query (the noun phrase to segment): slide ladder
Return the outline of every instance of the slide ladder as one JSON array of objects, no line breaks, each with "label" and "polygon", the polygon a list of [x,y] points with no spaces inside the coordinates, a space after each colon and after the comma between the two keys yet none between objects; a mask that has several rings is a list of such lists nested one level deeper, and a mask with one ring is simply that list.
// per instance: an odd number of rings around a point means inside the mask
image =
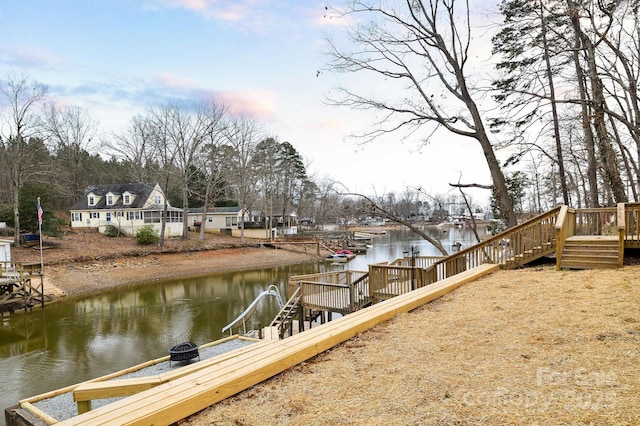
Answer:
[{"label": "slide ladder", "polygon": [[293,322],[300,309],[301,293],[301,288],[299,285],[296,290],[271,323],[271,327],[276,327],[278,331],[278,335],[280,339],[284,339],[285,331],[288,330],[290,335],[292,334],[292,330]]}]

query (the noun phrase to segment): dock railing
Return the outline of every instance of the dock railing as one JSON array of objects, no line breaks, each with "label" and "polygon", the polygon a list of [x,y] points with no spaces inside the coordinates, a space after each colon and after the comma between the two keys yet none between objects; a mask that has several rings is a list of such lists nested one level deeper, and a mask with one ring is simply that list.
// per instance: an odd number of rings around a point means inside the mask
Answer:
[{"label": "dock railing", "polygon": [[[545,255],[561,253],[567,238],[577,235],[619,236],[619,258],[622,262],[625,247],[640,247],[640,203],[621,203],[614,207],[591,209],[574,209],[567,206],[559,206],[505,231],[447,257],[420,257],[399,259],[390,264],[383,263],[369,265],[368,276],[359,289],[349,287],[360,277],[348,275],[355,273],[364,275],[364,272],[346,271],[293,277],[290,281],[290,292],[298,285],[305,285],[305,294],[329,304],[338,303],[332,297],[340,292],[348,293],[354,309],[358,309],[359,298],[365,295],[373,301],[380,300],[437,282],[486,263],[497,264],[504,268],[513,268],[521,266]],[[358,297],[351,296],[356,291]],[[319,296],[324,293],[332,294]]]},{"label": "dock railing", "polygon": [[504,267],[516,267],[549,253],[555,249],[555,233],[556,219],[562,207],[558,207],[539,215],[523,223],[443,259],[435,262],[431,267],[428,275],[432,283],[452,276],[469,269],[488,263],[498,264]]},{"label": "dock railing", "polygon": [[371,302],[368,273],[363,271],[349,271],[351,270],[294,276],[289,279],[289,294],[293,294],[300,287],[302,306],[307,309],[318,310],[326,310],[343,314],[353,312],[360,309]]},{"label": "dock railing", "polygon": [[640,248],[640,203],[626,203],[624,206],[624,228],[625,234],[624,238],[626,247]]}]

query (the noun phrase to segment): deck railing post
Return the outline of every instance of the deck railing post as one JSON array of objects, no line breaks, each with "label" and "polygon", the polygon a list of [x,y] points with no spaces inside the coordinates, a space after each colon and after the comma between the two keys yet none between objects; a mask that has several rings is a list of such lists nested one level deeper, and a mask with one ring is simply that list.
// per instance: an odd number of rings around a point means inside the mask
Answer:
[{"label": "deck railing post", "polygon": [[618,266],[619,268],[623,266],[624,256],[624,248],[626,232],[626,222],[625,203],[617,203],[617,218],[618,240]]},{"label": "deck railing post", "polygon": [[562,253],[567,235],[568,219],[568,206],[564,204],[561,208],[557,218],[555,229],[556,239],[556,270],[560,271],[561,267]]}]

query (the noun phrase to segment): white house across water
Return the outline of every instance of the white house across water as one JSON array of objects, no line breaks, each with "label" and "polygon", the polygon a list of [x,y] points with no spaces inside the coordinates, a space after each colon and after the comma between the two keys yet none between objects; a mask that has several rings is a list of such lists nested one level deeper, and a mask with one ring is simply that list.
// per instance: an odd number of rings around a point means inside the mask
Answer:
[{"label": "white house across water", "polygon": [[[140,227],[151,224],[159,233],[164,209],[165,195],[157,183],[138,183],[136,184],[118,184],[89,186],[85,189],[83,197],[74,204],[70,210],[72,228],[96,229],[103,234],[108,226],[113,226],[126,235],[135,236]],[[183,210],[168,205],[165,233],[167,237],[182,235],[183,219]]]}]

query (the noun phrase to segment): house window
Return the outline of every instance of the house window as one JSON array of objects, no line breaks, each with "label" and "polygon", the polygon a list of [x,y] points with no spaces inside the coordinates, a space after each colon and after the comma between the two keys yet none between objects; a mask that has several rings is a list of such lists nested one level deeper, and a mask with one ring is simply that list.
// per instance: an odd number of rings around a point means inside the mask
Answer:
[{"label": "house window", "polygon": [[238,225],[238,217],[234,217],[236,216],[232,217],[226,217],[225,219],[225,223],[227,227],[236,226]]},{"label": "house window", "polygon": [[99,219],[99,212],[90,212],[90,218],[93,219]]},{"label": "house window", "polygon": [[123,203],[124,205],[128,205],[131,204],[131,198],[129,194],[125,194],[123,197]]},{"label": "house window", "polygon": [[106,222],[109,223],[111,222],[112,217],[112,213],[110,212],[105,212],[106,218]]},{"label": "house window", "polygon": [[212,217],[208,217],[207,221],[210,223],[213,223],[213,218]]},{"label": "house window", "polygon": [[141,217],[141,212],[139,211],[131,211],[127,212],[127,220],[131,221],[135,220],[139,220],[143,217]]},{"label": "house window", "polygon": [[171,222],[176,223],[182,222],[182,211],[169,211],[168,214],[167,222]]},{"label": "house window", "polygon": [[92,195],[91,194],[88,198],[88,205],[91,206],[95,206],[95,197]]},{"label": "house window", "polygon": [[114,204],[114,196],[110,194],[106,196],[106,204],[110,206]]},{"label": "house window", "polygon": [[158,206],[159,205],[163,204],[162,200],[162,196],[160,195],[155,195],[155,202]]},{"label": "house window", "polygon": [[72,215],[72,221],[77,222],[81,222],[82,220],[82,213],[80,212],[73,212]]},{"label": "house window", "polygon": [[145,211],[144,214],[144,223],[160,223],[161,221],[162,212],[158,211]]},{"label": "house window", "polygon": [[116,211],[115,214],[116,217],[122,217],[123,215],[122,211]]}]

